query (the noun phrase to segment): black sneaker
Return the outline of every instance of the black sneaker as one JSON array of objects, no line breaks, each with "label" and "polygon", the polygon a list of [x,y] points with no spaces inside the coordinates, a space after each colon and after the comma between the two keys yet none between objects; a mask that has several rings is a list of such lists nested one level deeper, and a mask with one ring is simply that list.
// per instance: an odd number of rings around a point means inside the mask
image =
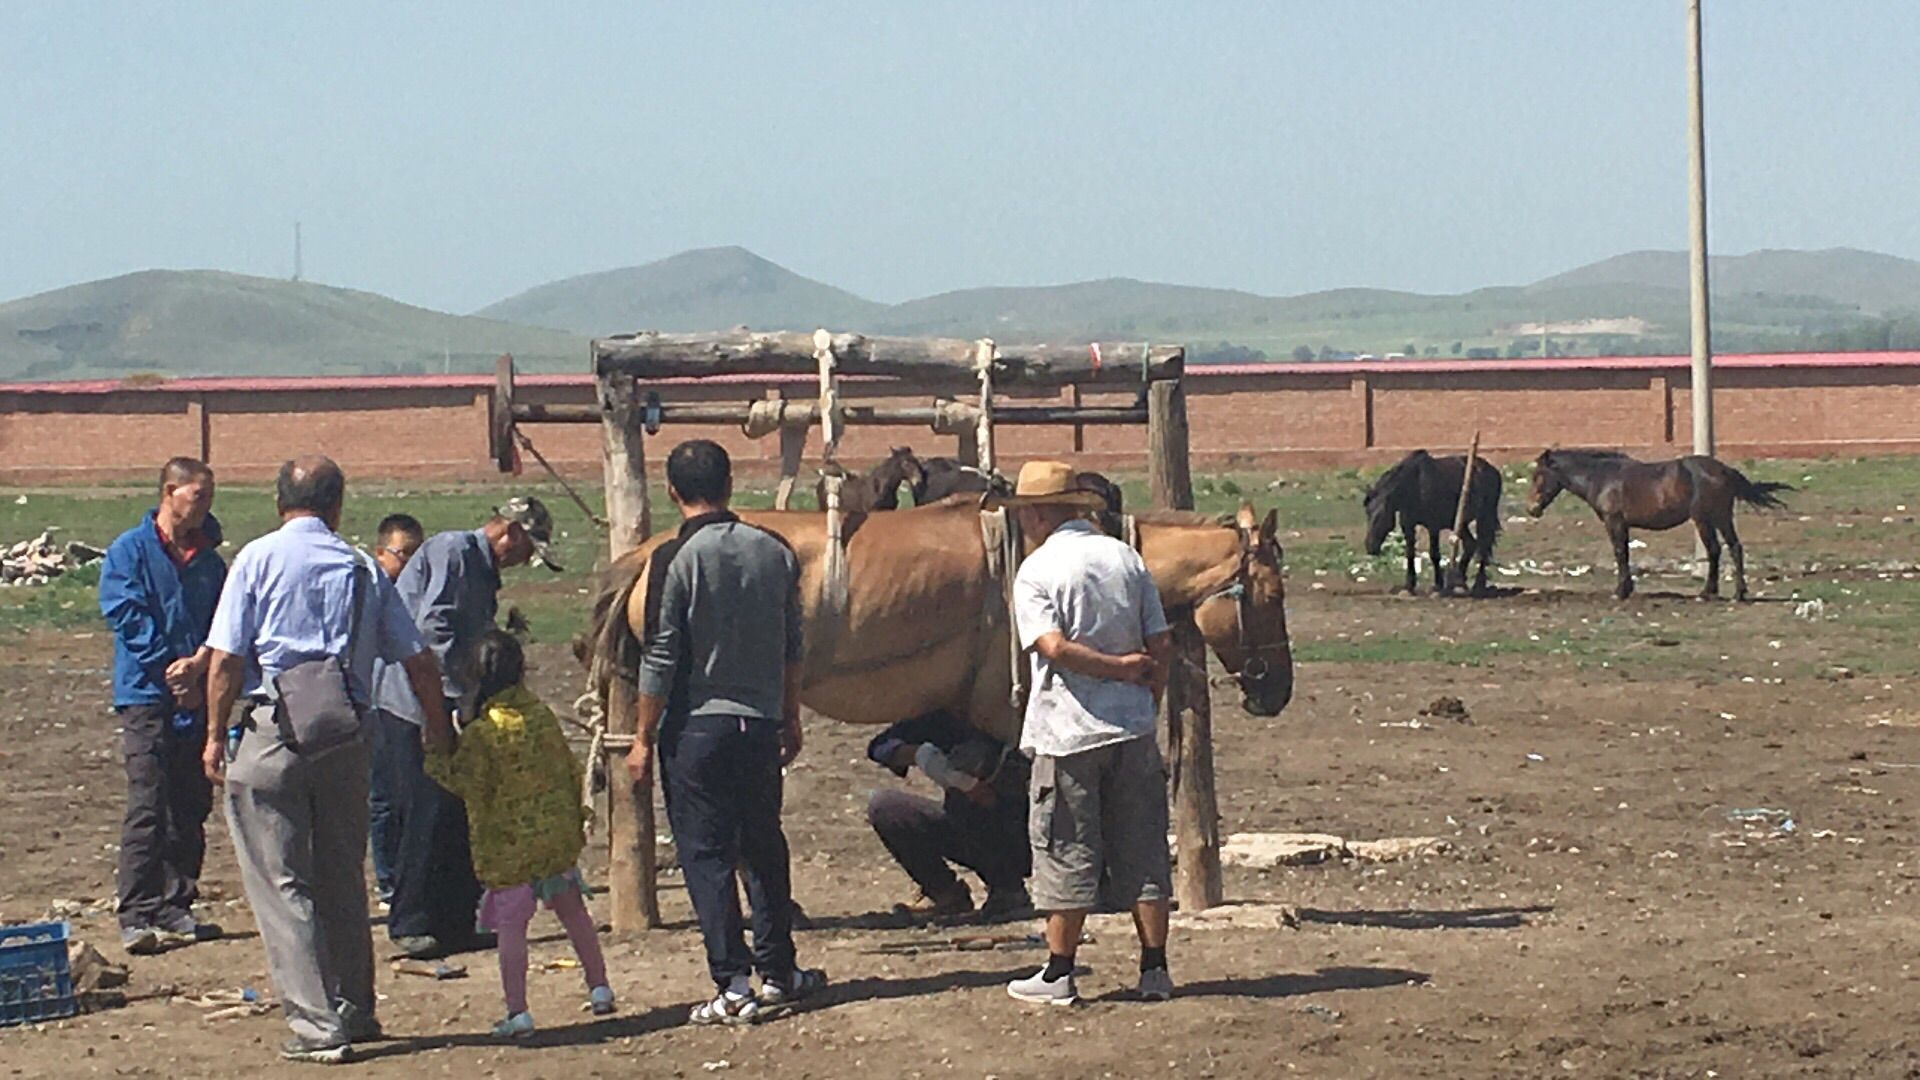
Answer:
[{"label": "black sneaker", "polygon": [[393,938],[393,944],[409,958],[425,960],[438,959],[447,955],[449,951],[439,938],[429,935],[414,935]]},{"label": "black sneaker", "polygon": [[198,922],[190,912],[174,910],[155,923],[154,927],[161,947],[178,947],[221,939],[224,933],[221,927],[215,924]]},{"label": "black sneaker", "polygon": [[295,1036],[281,1045],[280,1056],[283,1060],[310,1064],[335,1065],[348,1063],[351,1056],[350,1044],[343,1042],[331,1044],[313,1044]]},{"label": "black sneaker", "polygon": [[343,1001],[337,1006],[336,1011],[340,1018],[347,1038],[351,1043],[360,1043],[380,1041],[385,1038],[382,1026],[378,1020],[370,1011],[364,1010],[350,1002]]}]

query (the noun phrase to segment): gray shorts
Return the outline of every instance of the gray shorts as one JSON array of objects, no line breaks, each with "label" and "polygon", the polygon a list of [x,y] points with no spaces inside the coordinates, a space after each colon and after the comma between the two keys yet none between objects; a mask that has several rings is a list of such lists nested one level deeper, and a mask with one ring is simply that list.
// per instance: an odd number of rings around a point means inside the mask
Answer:
[{"label": "gray shorts", "polygon": [[1035,907],[1044,911],[1084,910],[1099,906],[1103,873],[1108,878],[1109,899],[1122,907],[1171,897],[1166,766],[1153,736],[1145,736],[1060,758],[1037,756],[1032,769],[1029,838],[1034,855],[1030,893]]}]

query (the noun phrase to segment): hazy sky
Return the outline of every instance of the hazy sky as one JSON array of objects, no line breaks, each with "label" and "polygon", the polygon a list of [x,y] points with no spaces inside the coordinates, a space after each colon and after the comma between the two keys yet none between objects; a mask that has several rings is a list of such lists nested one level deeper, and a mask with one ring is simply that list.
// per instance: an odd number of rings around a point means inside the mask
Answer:
[{"label": "hazy sky", "polygon": [[[738,243],[797,271],[884,301],[981,284],[1029,284],[1118,276],[1289,293],[1354,284],[1440,291],[1529,280],[1626,249],[1686,246],[1683,0],[1419,0],[1337,3],[774,3],[323,4],[6,4],[0,20],[0,299],[152,266],[288,274],[293,220],[305,222],[307,277],[461,312],[557,277],[649,261],[694,246]],[[1714,250],[1848,245],[1920,258],[1920,4],[1909,0],[1706,0]]]}]

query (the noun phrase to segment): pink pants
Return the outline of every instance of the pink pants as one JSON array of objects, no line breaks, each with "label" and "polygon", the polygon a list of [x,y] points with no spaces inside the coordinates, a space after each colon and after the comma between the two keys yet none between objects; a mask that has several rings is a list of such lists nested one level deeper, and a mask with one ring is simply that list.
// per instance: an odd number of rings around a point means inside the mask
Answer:
[{"label": "pink pants", "polygon": [[[481,904],[482,923],[496,932],[499,965],[508,1016],[527,1011],[528,927],[538,906],[531,884],[488,891]],[[548,899],[547,906],[560,920],[581,965],[588,989],[608,984],[605,963],[593,921],[579,889],[571,888]]]}]

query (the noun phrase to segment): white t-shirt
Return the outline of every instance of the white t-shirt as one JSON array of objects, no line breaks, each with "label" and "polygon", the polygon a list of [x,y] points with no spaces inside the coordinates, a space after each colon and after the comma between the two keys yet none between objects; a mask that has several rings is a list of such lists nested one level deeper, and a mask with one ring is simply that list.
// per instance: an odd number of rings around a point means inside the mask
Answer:
[{"label": "white t-shirt", "polygon": [[1061,525],[1018,569],[1014,589],[1014,611],[1019,643],[1030,655],[1032,681],[1020,749],[1036,755],[1063,757],[1154,733],[1156,714],[1151,691],[1146,686],[1100,679],[1055,668],[1032,649],[1040,637],[1057,631],[1070,641],[1112,656],[1144,651],[1146,639],[1169,629],[1158,591],[1142,559],[1130,546],[1101,532],[1089,522],[1078,520]]}]

